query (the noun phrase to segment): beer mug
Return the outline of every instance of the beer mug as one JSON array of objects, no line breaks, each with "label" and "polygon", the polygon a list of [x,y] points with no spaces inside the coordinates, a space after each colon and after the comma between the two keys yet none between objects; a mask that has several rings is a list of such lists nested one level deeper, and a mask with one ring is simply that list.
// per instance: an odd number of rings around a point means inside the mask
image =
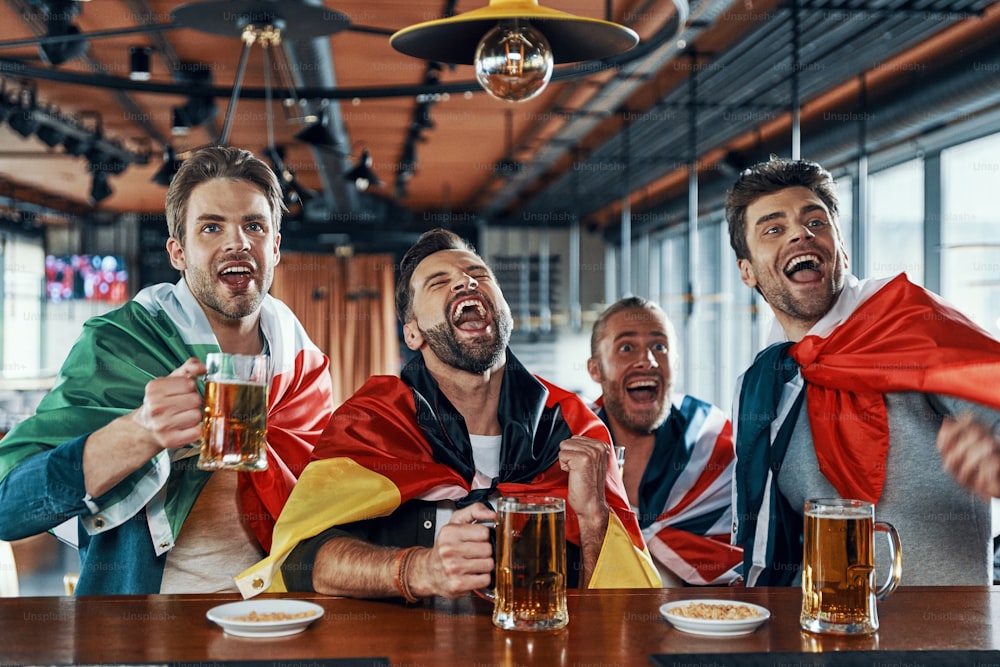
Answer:
[{"label": "beer mug", "polygon": [[[874,520],[874,504],[859,500],[831,498],[806,500],[804,522],[801,627],[809,632],[843,634],[868,634],[876,632],[879,626],[875,601],[884,599],[897,588],[902,570],[902,556],[898,534],[890,523]],[[874,564],[874,532],[885,532],[888,538],[891,562],[885,583],[876,590]]]},{"label": "beer mug", "polygon": [[267,355],[239,355],[219,352],[207,354],[201,444],[198,468],[206,470],[227,470],[262,471],[267,469],[266,434],[267,399],[269,379]]},{"label": "beer mug", "polygon": [[568,623],[566,592],[567,575],[565,531],[565,500],[557,497],[504,497],[499,500],[496,525],[495,586],[492,591],[481,591],[483,595],[494,602],[493,624],[501,629],[535,631],[558,630]]}]

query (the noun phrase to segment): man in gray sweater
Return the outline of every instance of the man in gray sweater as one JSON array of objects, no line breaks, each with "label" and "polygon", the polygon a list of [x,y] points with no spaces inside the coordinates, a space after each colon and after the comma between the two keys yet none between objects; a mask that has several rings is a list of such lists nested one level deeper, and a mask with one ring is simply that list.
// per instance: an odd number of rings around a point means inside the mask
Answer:
[{"label": "man in gray sweater", "polygon": [[728,195],[726,211],[730,235],[743,282],[764,296],[775,316],[770,343],[741,378],[734,419],[737,459],[734,487],[734,543],[744,548],[744,577],[747,585],[792,585],[800,581],[803,505],[807,498],[838,496],[875,502],[877,518],[894,524],[900,535],[904,557],[903,585],[981,585],[993,582],[993,553],[989,498],[997,486],[971,473],[967,461],[980,461],[979,468],[997,466],[1000,399],[994,389],[1000,376],[1000,343],[935,295],[909,282],[904,274],[888,279],[859,280],[851,275],[837,219],[837,201],[830,173],[813,162],[774,159],[745,170]]}]

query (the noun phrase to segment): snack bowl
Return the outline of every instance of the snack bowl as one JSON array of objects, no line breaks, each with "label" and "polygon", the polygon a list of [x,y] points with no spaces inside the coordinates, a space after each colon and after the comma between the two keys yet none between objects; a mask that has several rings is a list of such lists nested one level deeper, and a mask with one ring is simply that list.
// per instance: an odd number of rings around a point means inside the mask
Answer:
[{"label": "snack bowl", "polygon": [[745,635],[753,632],[770,618],[770,612],[767,608],[754,604],[730,600],[703,599],[680,600],[663,604],[659,609],[664,618],[678,630],[691,634],[720,637]]},{"label": "snack bowl", "polygon": [[224,604],[214,607],[206,612],[206,617],[223,628],[226,634],[241,637],[264,638],[285,636],[300,633],[325,613],[323,607],[306,601],[290,599],[258,599]]}]

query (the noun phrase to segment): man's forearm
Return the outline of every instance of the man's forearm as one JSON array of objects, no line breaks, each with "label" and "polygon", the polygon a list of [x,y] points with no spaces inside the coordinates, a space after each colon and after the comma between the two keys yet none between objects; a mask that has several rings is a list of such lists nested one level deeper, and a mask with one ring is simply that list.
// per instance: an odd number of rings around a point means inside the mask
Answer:
[{"label": "man's forearm", "polygon": [[592,518],[586,519],[579,516],[581,575],[579,583],[580,588],[588,587],[599,557],[607,531],[609,518],[606,511],[603,515],[597,515]]},{"label": "man's forearm", "polygon": [[136,423],[133,412],[119,417],[90,435],[84,448],[82,462],[86,491],[92,497],[99,497],[113,488],[113,487],[147,462],[161,450],[148,436],[148,432]]},{"label": "man's forearm", "polygon": [[398,549],[374,545],[349,537],[337,537],[327,541],[318,551],[314,563],[312,577],[313,590],[326,595],[366,598],[399,596],[399,592],[395,582],[395,572]]}]

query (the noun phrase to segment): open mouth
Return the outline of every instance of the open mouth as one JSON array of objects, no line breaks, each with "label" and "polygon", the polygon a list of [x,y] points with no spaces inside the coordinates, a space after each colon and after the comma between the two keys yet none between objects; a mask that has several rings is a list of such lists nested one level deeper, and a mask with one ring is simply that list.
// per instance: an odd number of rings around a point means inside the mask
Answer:
[{"label": "open mouth", "polygon": [[456,328],[466,331],[479,331],[487,328],[490,323],[489,313],[481,300],[476,298],[463,298],[454,307],[452,314],[452,321]]},{"label": "open mouth", "polygon": [[785,266],[783,271],[786,276],[794,282],[799,282],[803,283],[818,280],[822,275],[820,271],[821,261],[818,255],[812,254],[808,254],[798,256],[790,260]]},{"label": "open mouth", "polygon": [[253,279],[253,271],[250,266],[243,264],[239,264],[226,267],[219,273],[219,277],[222,282],[230,288],[238,290],[247,288]]},{"label": "open mouth", "polygon": [[630,398],[638,402],[655,402],[659,397],[659,383],[655,380],[650,378],[634,380],[626,384],[626,390]]}]

